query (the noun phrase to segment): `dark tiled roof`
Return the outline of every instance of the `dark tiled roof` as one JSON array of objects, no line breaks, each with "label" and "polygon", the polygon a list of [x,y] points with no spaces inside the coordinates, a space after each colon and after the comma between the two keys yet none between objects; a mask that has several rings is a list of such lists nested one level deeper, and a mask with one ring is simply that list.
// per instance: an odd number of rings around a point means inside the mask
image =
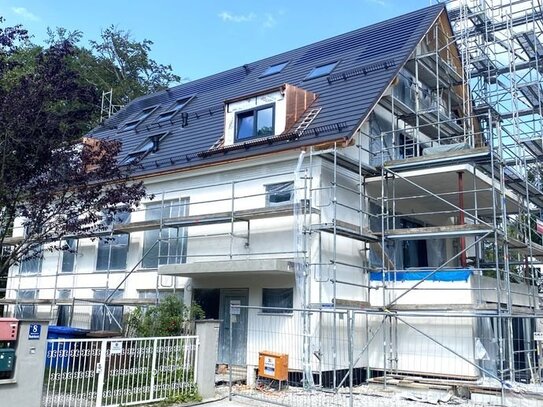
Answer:
[{"label": "dark tiled roof", "polygon": [[[382,94],[424,35],[444,9],[444,5],[439,4],[287,52],[136,99],[91,133],[92,137],[121,139],[123,143],[123,153],[121,159],[151,135],[167,131],[168,135],[162,140],[158,151],[145,157],[141,162],[141,170],[145,173],[175,169],[289,149],[350,137],[360,124],[367,117]],[[319,96],[312,106],[322,109],[301,137],[295,135],[275,137],[264,143],[249,143],[242,148],[228,149],[217,154],[202,154],[210,149],[223,136],[224,118],[224,101],[255,93],[288,83],[315,93]],[[195,96],[172,121],[156,122],[158,115],[165,112],[177,99]],[[335,61],[340,61],[330,75],[306,81],[303,80],[314,67]],[[151,106],[160,106],[133,130],[122,131],[123,123],[134,120],[142,110]],[[261,78],[262,73],[271,65],[286,61],[290,62],[280,73]]]}]

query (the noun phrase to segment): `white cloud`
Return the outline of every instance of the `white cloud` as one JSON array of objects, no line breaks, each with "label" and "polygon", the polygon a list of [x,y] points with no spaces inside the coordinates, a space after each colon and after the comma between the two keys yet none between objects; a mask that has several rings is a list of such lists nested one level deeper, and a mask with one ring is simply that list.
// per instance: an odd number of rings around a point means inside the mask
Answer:
[{"label": "white cloud", "polygon": [[263,23],[263,26],[267,28],[271,28],[275,26],[277,24],[277,20],[275,18],[272,14],[267,13],[265,16],[265,19]]},{"label": "white cloud", "polygon": [[224,11],[220,13],[219,12],[218,17],[222,19],[223,21],[228,22],[240,23],[253,21],[256,17],[255,13],[251,13],[243,15],[238,15],[225,11]]},{"label": "white cloud", "polygon": [[18,15],[27,20],[33,21],[37,21],[41,19],[40,18],[25,8],[23,7],[12,7],[11,9],[13,13],[17,14]]},{"label": "white cloud", "polygon": [[388,7],[388,3],[386,1],[382,0],[365,0],[368,2],[376,4],[384,7]]},{"label": "white cloud", "polygon": [[255,23],[260,24],[261,27],[269,29],[274,27],[279,23],[275,15],[283,15],[285,11],[281,11],[277,14],[270,13],[266,13],[258,15],[256,13],[252,12],[245,14],[234,14],[228,11],[223,11],[217,15],[218,17],[225,22],[240,23],[254,22]]}]

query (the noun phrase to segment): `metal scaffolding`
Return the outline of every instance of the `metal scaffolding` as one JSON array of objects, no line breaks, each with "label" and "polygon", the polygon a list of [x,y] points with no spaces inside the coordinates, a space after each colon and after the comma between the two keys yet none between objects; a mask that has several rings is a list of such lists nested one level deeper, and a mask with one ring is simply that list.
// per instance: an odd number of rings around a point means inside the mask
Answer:
[{"label": "metal scaffolding", "polygon": [[[346,368],[340,360],[340,334],[348,308],[349,323],[363,330],[364,342],[355,363],[364,359],[367,379],[386,384],[401,377],[418,375],[431,384],[435,380],[476,383],[476,375],[490,380],[483,385],[505,397],[515,383],[541,384],[539,352],[532,336],[540,315],[542,240],[535,227],[543,205],[541,161],[543,154],[543,38],[542,7],[539,0],[463,0],[448,4],[449,19],[442,15],[417,47],[368,120],[360,128],[349,147],[339,143],[317,146],[287,158],[290,168],[248,177],[235,173],[233,179],[163,191],[155,202],[162,204],[159,217],[140,216],[125,224],[113,225],[112,232],[127,234],[158,230],[159,255],[186,263],[202,261],[233,262],[239,259],[284,259],[293,263],[303,334],[303,372],[306,386],[314,386],[314,372],[323,377],[321,358],[324,326],[330,324],[330,334],[332,386],[336,389],[352,377],[353,363],[343,378],[335,373]],[[405,332],[416,335],[474,369],[478,375],[450,371],[446,365],[430,368],[400,363]],[[288,221],[279,232],[293,233],[291,249],[253,246],[255,238],[266,233],[259,221]],[[464,324],[475,344],[464,353],[442,338],[440,328]],[[268,182],[292,182],[287,201],[274,205],[265,202],[269,193],[254,192],[255,184]],[[157,272],[140,268],[143,257],[114,284],[110,282],[108,269],[107,290],[118,291],[132,274]],[[170,253],[170,241],[194,245],[192,251]],[[174,198],[182,210],[165,214],[164,206]],[[360,256],[346,256],[341,250],[350,244]],[[19,289],[22,279],[38,277],[18,275],[11,289]],[[488,358],[474,356],[478,343]],[[110,295],[103,304],[121,303]],[[54,295],[50,310],[62,303]],[[54,293],[62,271],[55,272]],[[426,331],[418,321],[429,320]],[[441,283],[458,281],[463,276],[462,285]],[[312,109],[306,118],[320,113]],[[348,300],[341,297],[348,287]]]},{"label": "metal scaffolding", "polygon": [[[469,313],[479,321],[486,319],[494,324],[494,340],[498,345],[496,374],[490,374],[504,393],[506,381],[537,383],[541,381],[537,346],[532,337],[537,318],[541,317],[539,294],[541,257],[543,253],[540,236],[536,231],[536,221],[540,219],[543,193],[541,189],[542,123],[542,83],[543,30],[541,2],[537,1],[468,0],[448,3],[450,24],[446,20],[438,21],[417,49],[382,103],[390,113],[390,128],[368,136],[380,139],[381,150],[376,153],[382,173],[367,183],[369,194],[380,199],[381,224],[377,233],[381,238],[381,261],[382,308],[388,312],[382,317],[389,334],[383,345],[383,379],[407,373],[399,371],[395,357],[398,322],[405,323],[404,316],[430,312],[441,318],[459,318]],[[430,281],[440,272],[454,272],[465,267],[475,271],[481,281],[493,281],[491,285],[478,283],[472,286],[473,303],[471,307],[440,304],[416,304],[411,301],[415,295],[426,295]],[[431,265],[412,285],[404,282],[407,265],[403,257],[403,268],[396,265],[398,252],[410,245],[427,251],[430,240],[440,243],[441,262]],[[488,373],[480,363],[477,367],[482,376]],[[527,328],[518,329],[519,321],[527,321]],[[527,336],[529,345],[519,344]]]}]

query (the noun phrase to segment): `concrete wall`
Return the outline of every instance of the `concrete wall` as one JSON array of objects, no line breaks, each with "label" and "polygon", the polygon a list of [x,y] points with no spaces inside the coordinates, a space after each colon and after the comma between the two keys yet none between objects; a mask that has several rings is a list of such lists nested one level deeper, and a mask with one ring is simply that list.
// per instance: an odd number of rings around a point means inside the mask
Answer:
[{"label": "concrete wall", "polygon": [[[299,153],[294,152],[270,159],[262,159],[191,172],[148,179],[146,183],[149,193],[155,193],[154,203],[172,199],[189,198],[189,215],[227,212],[232,210],[232,193],[235,198],[234,211],[266,207],[266,184],[293,181]],[[154,289],[157,282],[156,269],[146,269],[139,264],[130,278],[123,282],[126,271],[134,268],[143,255],[144,232],[134,232],[130,236],[126,270],[96,271],[96,260],[98,240],[80,239],[74,273],[59,272],[62,262],[62,254],[45,252],[41,274],[19,276],[17,268],[12,268],[7,297],[15,298],[16,289],[37,289],[39,300],[54,299],[60,289],[72,289],[71,296],[78,298],[93,298],[94,289],[112,288],[120,285],[124,298],[138,298],[139,291]],[[299,248],[294,238],[295,221],[292,216],[251,220],[249,246],[247,240],[248,228],[246,222],[235,222],[234,227],[235,238],[230,239],[230,223],[188,228],[187,262],[230,260],[230,250],[236,259],[253,258],[293,258]],[[313,214],[311,220],[314,224],[333,221],[331,186],[332,176],[331,164],[323,164],[320,159],[314,157],[311,182],[315,190],[310,198],[313,204],[322,214]],[[212,288],[250,287],[251,305],[261,305],[261,288],[294,286],[294,278],[277,277],[253,280],[245,275],[241,287],[235,278],[213,279]],[[329,280],[329,266],[317,267],[312,270],[311,303],[333,302],[333,286]],[[329,263],[334,249],[333,237],[323,232],[321,239],[315,232],[310,239],[312,263]],[[338,188],[335,195],[340,202],[349,202],[353,209],[338,206],[335,214],[338,219],[355,224],[359,222],[357,210],[358,200],[357,195],[343,188]],[[362,243],[339,237],[337,241],[336,258],[347,263],[358,264],[364,260],[361,255]],[[185,290],[187,303],[190,300],[190,285],[206,285],[205,279],[194,284],[182,277],[158,276],[159,290]],[[92,304],[76,306],[73,326],[88,329]],[[366,281],[364,274],[349,267],[337,266],[337,279]],[[363,300],[363,291],[355,287],[345,285],[338,289],[337,298]],[[357,177],[345,170],[338,170],[338,183],[350,189],[357,189]],[[37,307],[39,314],[55,317],[57,311],[49,305],[41,305]],[[145,220],[145,204],[131,215],[132,222]],[[302,174],[309,164],[307,155],[302,167]],[[302,305],[296,294],[294,307]],[[302,191],[297,197],[305,196]]]},{"label": "concrete wall", "polygon": [[[19,322],[19,326],[18,339],[16,345],[16,352],[15,371],[12,379],[0,380],[0,394],[1,404],[7,406],[37,406],[41,405],[45,366],[45,360],[47,344],[46,340],[47,336],[48,322],[44,321],[37,321],[27,320]],[[39,339],[29,339],[29,328],[31,324],[39,324],[41,327],[41,333]]]},{"label": "concrete wall", "polygon": [[199,394],[205,399],[215,396],[215,369],[217,360],[216,356],[218,347],[219,325],[219,321],[213,320],[202,320],[196,322],[196,334],[199,340],[197,372],[196,379]]}]

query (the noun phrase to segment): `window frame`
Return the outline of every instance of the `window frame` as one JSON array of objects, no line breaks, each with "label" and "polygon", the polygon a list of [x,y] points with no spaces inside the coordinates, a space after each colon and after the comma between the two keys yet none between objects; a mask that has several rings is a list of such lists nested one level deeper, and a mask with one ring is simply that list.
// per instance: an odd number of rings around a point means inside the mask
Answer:
[{"label": "window frame", "polygon": [[[267,207],[274,207],[284,205],[286,205],[290,203],[294,203],[294,181],[287,181],[283,182],[278,182],[264,185],[266,202],[265,205]],[[271,203],[270,198],[272,195],[280,193],[282,191],[270,191],[270,188],[275,187],[282,187],[280,186],[289,187],[290,191],[290,198],[288,201],[272,202]]]},{"label": "window frame", "polygon": [[[187,253],[187,237],[188,231],[186,227],[181,227],[177,228],[162,228],[162,232],[166,231],[169,234],[173,230],[177,230],[177,237],[172,237],[168,234],[168,242],[160,242],[152,249],[157,251],[156,266],[154,262],[155,258],[148,255],[143,258],[140,265],[141,269],[158,269],[159,266],[165,264],[181,264],[186,263]],[[171,218],[188,216],[190,207],[190,197],[184,197],[168,199],[161,202],[148,202],[145,206],[146,215],[144,220],[160,220],[161,217],[166,219]],[[161,238],[161,229],[151,229],[144,232],[142,247],[142,257],[152,246],[155,239],[153,235],[157,235],[156,240]],[[174,255],[174,259],[170,263],[170,248],[180,244],[181,249],[179,253]],[[148,218],[147,215],[151,210],[162,211],[158,219],[152,217]],[[165,262],[161,262],[163,247],[165,247],[168,254]],[[172,213],[171,208],[178,208],[177,216],[171,216]],[[169,216],[165,217],[163,212],[168,204]],[[152,208],[157,204],[161,206]],[[148,263],[153,259],[153,264]]]},{"label": "window frame", "polygon": [[[37,308],[35,301],[34,303],[29,303],[23,304],[18,302],[15,307],[15,317],[19,319],[31,319],[36,318]],[[23,299],[28,299],[37,300],[39,297],[39,289],[18,289],[16,295],[16,300]],[[20,293],[32,294],[32,296],[27,296],[30,298],[22,298]],[[28,313],[31,315],[26,315]]]},{"label": "window frame", "polygon": [[[43,257],[44,253],[42,245],[38,243],[29,245],[28,251],[33,250],[34,247],[38,248],[35,252],[40,252],[37,256],[21,260],[18,271],[18,275],[37,275],[42,273],[43,263]],[[35,267],[31,266],[35,264]]]},{"label": "window frame", "polygon": [[[259,77],[259,78],[263,78],[275,75],[281,73],[290,62],[290,60],[289,60],[282,62],[273,64],[268,66],[265,70]],[[282,66],[278,70],[271,72],[267,72],[278,66]]]},{"label": "window frame", "polygon": [[[158,289],[158,299],[159,303],[167,297],[171,295],[175,296],[183,302],[184,300],[184,289],[180,288],[174,289],[170,289],[172,288],[167,289],[161,288],[163,289]],[[137,289],[138,299],[142,300],[155,299],[156,297],[156,289]]]},{"label": "window frame", "polygon": [[[291,315],[293,314],[294,298],[294,291],[293,287],[284,287],[282,288],[262,288],[262,293],[261,298],[262,308],[261,312],[264,314],[272,314]],[[289,297],[286,301],[290,302],[290,306],[282,307],[277,307],[273,305],[267,305],[265,302],[265,298],[266,292],[270,293],[274,291],[277,292],[281,291],[285,291],[289,289]],[[284,308],[282,309],[266,309],[266,307],[277,308]]]},{"label": "window frame", "polygon": [[[330,75],[335,69],[338,65],[340,61],[336,60],[337,61],[318,65],[313,68],[306,76],[302,81],[306,81],[326,76]],[[328,66],[331,66],[330,70],[324,73],[316,74],[315,73],[316,70],[323,68]]]},{"label": "window frame", "polygon": [[[96,272],[121,271],[127,269],[128,252],[130,244],[130,234],[126,233],[119,233],[110,235],[111,239],[107,241],[103,239],[99,239],[98,244],[96,248],[96,261],[95,268]],[[121,255],[124,257],[124,266],[119,268],[111,266],[111,262],[114,257],[109,255],[110,250],[120,250],[120,248],[124,247],[124,254]],[[107,248],[107,258],[104,263],[107,263],[107,267],[103,268],[100,265],[100,253],[106,250]],[[123,242],[126,235],[126,243],[115,243],[115,239],[119,237],[123,237]]]},{"label": "window frame", "polygon": [[[75,238],[65,238],[63,241],[63,246],[65,245],[75,252],[71,252],[67,250],[62,250],[61,269],[61,273],[71,273],[75,272],[77,259],[77,251],[79,247],[79,239]],[[71,259],[72,266],[70,270],[65,270],[65,263],[68,259],[68,255]],[[75,247],[73,250],[68,241],[72,241],[75,243],[74,246]]]},{"label": "window frame", "polygon": [[[101,330],[108,330],[116,332],[121,332],[122,328],[118,327],[116,323],[111,319],[107,320],[110,311],[114,316],[120,316],[120,321],[118,321],[121,326],[123,325],[124,315],[124,306],[117,304],[107,305],[109,308],[109,313],[105,308],[106,306],[104,302],[112,293],[111,299],[120,299],[124,298],[124,290],[120,289],[116,290],[103,288],[105,289],[93,289],[93,301],[100,304],[98,305],[92,305],[90,320],[90,330],[97,330],[97,328],[101,328]],[[102,319],[103,324],[99,324],[98,318]]]},{"label": "window frame", "polygon": [[122,126],[119,130],[119,132],[124,132],[136,129],[140,124],[154,113],[159,107],[159,105],[155,105],[143,109],[136,114],[133,118],[128,120],[124,122]]},{"label": "window frame", "polygon": [[[161,123],[173,120],[174,117],[186,107],[195,96],[191,94],[191,96],[184,97],[176,99],[174,103],[172,103],[168,109],[158,115],[154,122],[155,123]],[[186,101],[181,104],[182,101]]]},{"label": "window frame", "polygon": [[[241,142],[254,139],[265,137],[269,137],[275,135],[275,130],[276,108],[275,103],[270,103],[268,104],[254,107],[254,108],[244,110],[236,112],[235,117],[234,142]],[[272,134],[264,136],[258,136],[258,123],[257,116],[259,111],[266,110],[270,108],[272,109]],[[240,116],[249,114],[247,113],[252,113],[253,117],[253,125],[252,134],[250,137],[240,138],[238,137],[239,127],[239,120]]]},{"label": "window frame", "polygon": [[[57,315],[56,322],[57,326],[68,326],[71,312],[72,310],[72,305],[65,304],[57,305]],[[60,300],[64,299],[64,300],[72,298],[72,289],[61,288],[57,290],[57,299]]]},{"label": "window frame", "polygon": [[[165,137],[170,133],[168,132],[161,132],[149,136],[134,149],[123,158],[119,163],[120,166],[134,164],[140,161],[148,155],[158,152],[160,144]],[[144,148],[150,141],[152,144],[150,148]]]}]

